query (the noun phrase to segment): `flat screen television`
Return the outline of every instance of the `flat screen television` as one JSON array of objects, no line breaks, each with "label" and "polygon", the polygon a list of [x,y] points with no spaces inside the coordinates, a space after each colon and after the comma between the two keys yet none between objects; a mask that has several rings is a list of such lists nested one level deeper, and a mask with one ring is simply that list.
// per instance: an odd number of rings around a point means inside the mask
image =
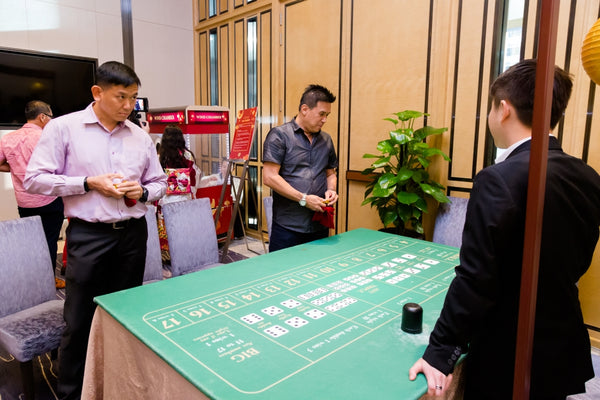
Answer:
[{"label": "flat screen television", "polygon": [[32,100],[41,100],[50,104],[54,116],[58,116],[83,109],[93,100],[91,88],[95,81],[95,75],[97,64],[96,59],[37,52],[25,51],[0,47],[0,126],[9,127],[18,127],[26,122],[24,115],[25,104]]}]

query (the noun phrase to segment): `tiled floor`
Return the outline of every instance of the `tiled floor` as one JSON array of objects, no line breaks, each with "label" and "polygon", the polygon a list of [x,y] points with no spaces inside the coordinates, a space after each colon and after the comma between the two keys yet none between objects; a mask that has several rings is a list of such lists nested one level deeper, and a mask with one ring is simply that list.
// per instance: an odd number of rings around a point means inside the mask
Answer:
[{"label": "tiled floor", "polygon": [[258,239],[252,237],[248,237],[244,238],[236,239],[231,242],[228,249],[249,258],[255,256],[264,254],[268,249],[268,243],[266,242],[263,244],[260,239]]}]

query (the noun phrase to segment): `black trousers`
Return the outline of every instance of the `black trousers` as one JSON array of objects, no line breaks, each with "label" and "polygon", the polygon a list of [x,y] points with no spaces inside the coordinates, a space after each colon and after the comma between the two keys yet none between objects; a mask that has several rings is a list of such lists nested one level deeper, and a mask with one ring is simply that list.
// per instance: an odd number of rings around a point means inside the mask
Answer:
[{"label": "black trousers", "polygon": [[64,219],[64,208],[62,198],[58,197],[57,199],[45,206],[34,208],[28,208],[18,207],[18,211],[21,218],[39,215],[41,218],[43,227],[49,250],[50,257],[52,264],[52,270],[54,275],[54,269],[56,265],[57,253],[57,243]]},{"label": "black trousers", "polygon": [[137,219],[131,219],[121,226],[114,228],[112,224],[92,223],[72,218],[67,229],[67,249],[69,265],[66,271],[66,296],[64,310],[64,316],[66,327],[61,340],[59,363],[58,392],[60,399],[80,399],[81,393],[89,333],[95,309],[94,297],[141,285],[145,266],[147,233],[147,225],[144,217]]},{"label": "black trousers", "polygon": [[272,221],[271,231],[269,237],[269,252],[271,252],[320,239],[325,238],[329,236],[329,231],[326,227],[321,231],[309,233],[296,232],[287,229]]}]

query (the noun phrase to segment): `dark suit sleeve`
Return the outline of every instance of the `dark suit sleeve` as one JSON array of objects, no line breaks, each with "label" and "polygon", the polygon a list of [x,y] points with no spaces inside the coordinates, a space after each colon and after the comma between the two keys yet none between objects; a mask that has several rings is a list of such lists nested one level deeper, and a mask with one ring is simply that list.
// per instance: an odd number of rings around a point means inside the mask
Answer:
[{"label": "dark suit sleeve", "polygon": [[468,346],[474,334],[485,321],[486,317],[498,302],[501,286],[499,272],[503,251],[508,248],[510,234],[519,224],[518,200],[514,198],[500,172],[494,168],[487,168],[480,172],[475,179],[468,206],[460,255],[460,264],[455,268],[456,276],[450,285],[441,314],[430,337],[430,342],[423,357],[427,362],[445,374],[451,373],[460,355],[468,351]]}]

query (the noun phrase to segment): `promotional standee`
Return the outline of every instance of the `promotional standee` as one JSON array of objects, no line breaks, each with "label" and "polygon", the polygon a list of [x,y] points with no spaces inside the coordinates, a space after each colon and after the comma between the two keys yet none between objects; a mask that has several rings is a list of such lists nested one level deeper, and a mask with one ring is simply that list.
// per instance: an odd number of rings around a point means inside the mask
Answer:
[{"label": "promotional standee", "polygon": [[[230,157],[227,161],[227,167],[224,172],[224,181],[234,188],[233,215],[238,215],[242,221],[243,219],[240,212],[239,203],[243,197],[243,189],[249,179],[248,173],[247,175],[250,150],[252,145],[255,129],[257,107],[239,110],[237,116],[235,127],[234,136],[231,147]],[[227,256],[228,249],[234,230],[234,224],[235,218],[231,218],[221,256],[222,262]],[[225,198],[225,194],[232,192],[223,184],[219,202],[216,212],[216,218],[219,219],[222,212],[222,206],[226,205]],[[255,209],[259,209],[254,191],[250,191],[250,195],[248,200],[252,201]],[[234,165],[241,165],[241,174],[238,176],[231,175]],[[248,246],[245,230],[242,223],[243,236],[246,243],[246,248],[250,251],[257,253]],[[266,253],[265,243],[263,239],[263,247]],[[263,230],[262,229],[259,221],[259,231]],[[235,182],[239,182],[236,186]]]},{"label": "promotional standee", "polygon": [[[209,198],[214,212],[218,208],[229,157],[229,109],[224,107],[191,105],[178,107],[155,109],[149,110],[146,116],[149,127],[149,134],[158,146],[166,125],[177,124],[185,135],[187,147],[193,152],[196,158],[196,162],[202,173],[202,177],[198,180],[196,188],[196,198]],[[232,215],[232,207],[233,203],[230,185],[226,185],[222,205],[216,227],[217,235],[221,241],[226,238]]]}]

